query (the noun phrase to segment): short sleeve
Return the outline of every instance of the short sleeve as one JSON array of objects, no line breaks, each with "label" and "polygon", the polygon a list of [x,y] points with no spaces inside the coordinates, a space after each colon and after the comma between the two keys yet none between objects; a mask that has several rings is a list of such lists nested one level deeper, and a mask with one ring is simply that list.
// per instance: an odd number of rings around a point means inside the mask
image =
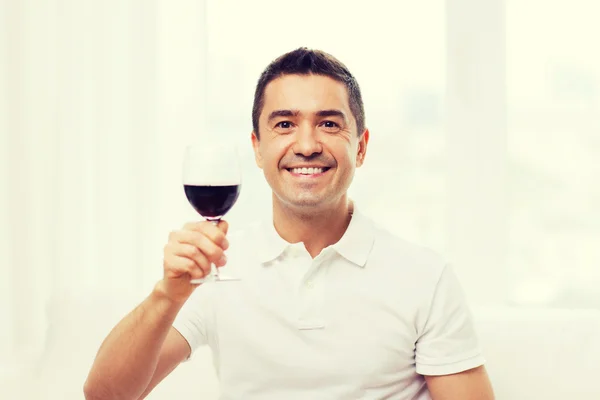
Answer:
[{"label": "short sleeve", "polygon": [[172,326],[181,334],[188,343],[191,350],[189,360],[198,348],[208,343],[208,334],[210,299],[210,283],[201,286],[196,289],[181,309],[174,321]]},{"label": "short sleeve", "polygon": [[416,343],[416,372],[421,375],[433,376],[457,373],[483,365],[486,361],[482,356],[471,313],[467,305],[463,291],[451,266],[447,265],[443,269],[434,291],[426,321]]}]

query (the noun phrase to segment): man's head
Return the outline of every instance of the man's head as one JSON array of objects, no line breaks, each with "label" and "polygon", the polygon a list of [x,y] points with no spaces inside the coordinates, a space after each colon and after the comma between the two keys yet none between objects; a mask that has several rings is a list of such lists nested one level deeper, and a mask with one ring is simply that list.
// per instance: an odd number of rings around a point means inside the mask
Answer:
[{"label": "man's head", "polygon": [[274,200],[287,207],[311,212],[330,208],[345,200],[347,190],[353,178],[355,169],[363,163],[370,132],[364,128],[364,112],[358,84],[347,69],[333,57],[323,52],[304,49],[298,49],[280,57],[270,64],[262,75],[257,86],[253,119],[254,130],[252,139],[257,165],[262,169],[274,195]]},{"label": "man's head", "polygon": [[348,99],[351,111],[356,121],[357,131],[361,135],[365,129],[365,118],[364,107],[360,89],[357,81],[344,64],[331,55],[319,50],[312,50],[305,48],[300,48],[283,55],[272,61],[262,73],[256,87],[253,104],[252,115],[253,132],[260,139],[259,118],[264,106],[264,95],[267,85],[272,81],[285,75],[318,75],[327,76],[345,85],[348,92]]}]

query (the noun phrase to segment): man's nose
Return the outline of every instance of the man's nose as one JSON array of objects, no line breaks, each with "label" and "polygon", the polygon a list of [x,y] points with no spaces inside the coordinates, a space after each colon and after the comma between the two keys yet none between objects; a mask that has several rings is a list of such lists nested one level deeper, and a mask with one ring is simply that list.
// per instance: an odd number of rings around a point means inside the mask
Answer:
[{"label": "man's nose", "polygon": [[300,154],[304,156],[308,157],[314,154],[322,152],[322,145],[318,136],[318,131],[313,127],[308,126],[304,126],[299,128],[296,132],[296,139],[293,150],[295,154]]}]

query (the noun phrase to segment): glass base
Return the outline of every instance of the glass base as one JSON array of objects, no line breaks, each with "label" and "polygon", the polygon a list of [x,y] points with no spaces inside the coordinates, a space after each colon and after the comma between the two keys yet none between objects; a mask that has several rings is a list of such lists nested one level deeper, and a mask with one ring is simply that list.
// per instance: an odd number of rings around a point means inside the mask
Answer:
[{"label": "glass base", "polygon": [[198,279],[194,279],[190,280],[190,284],[200,284],[208,282],[215,282],[234,281],[238,281],[242,279],[238,278],[224,274],[220,271],[218,271],[213,265],[213,270],[210,275],[209,275],[204,278]]},{"label": "glass base", "polygon": [[197,285],[209,282],[219,282],[234,281],[238,281],[242,279],[234,277],[220,275],[219,277],[212,275],[208,276],[208,277],[200,279],[194,279],[190,280],[191,285],[192,284],[197,284]]}]

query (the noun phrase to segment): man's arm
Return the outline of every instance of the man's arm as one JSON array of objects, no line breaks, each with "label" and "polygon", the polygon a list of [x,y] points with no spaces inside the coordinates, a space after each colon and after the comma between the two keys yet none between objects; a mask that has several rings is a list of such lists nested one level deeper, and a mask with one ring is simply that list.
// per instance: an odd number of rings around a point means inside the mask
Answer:
[{"label": "man's arm", "polygon": [[228,225],[222,220],[217,226],[210,222],[204,221],[197,223],[188,223],[181,230],[172,232],[164,249],[164,278],[159,281],[150,295],[115,327],[104,341],[100,348],[84,385],[84,392],[87,400],[137,400],[143,398],[182,361],[190,354],[191,350],[187,341],[172,326],[179,312],[198,285],[189,283],[191,279],[202,279],[211,272],[211,262],[219,267],[225,265],[224,251],[228,246],[226,236]]},{"label": "man's arm", "polygon": [[475,368],[455,374],[435,376],[424,376],[432,398],[432,400],[494,400],[494,396],[492,386],[484,366]]},{"label": "man's arm", "polygon": [[180,363],[186,358],[190,351],[187,341],[171,326],[181,306],[165,297],[155,289],[149,297],[123,319],[111,332],[102,344],[95,359],[84,386],[86,400],[136,400],[142,398]]},{"label": "man's arm", "polygon": [[139,398],[138,400],[142,400],[166,377],[184,360],[187,359],[190,354],[191,350],[188,343],[176,329],[171,328],[163,345],[155,371],[150,382],[144,392]]}]

